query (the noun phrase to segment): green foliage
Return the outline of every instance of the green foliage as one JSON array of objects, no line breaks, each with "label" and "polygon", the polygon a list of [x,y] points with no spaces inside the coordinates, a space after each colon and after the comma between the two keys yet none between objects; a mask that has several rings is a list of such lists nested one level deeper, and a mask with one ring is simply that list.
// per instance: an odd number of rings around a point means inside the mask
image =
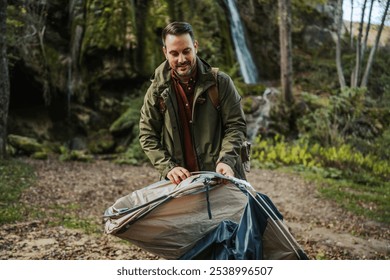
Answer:
[{"label": "green foliage", "polygon": [[7,42],[8,46],[12,47],[16,45],[20,42],[20,38],[19,37],[22,33],[25,26],[25,25],[22,19],[23,16],[26,15],[26,9],[24,8],[10,3],[7,7]]},{"label": "green foliage", "polygon": [[[295,82],[298,90],[303,90],[296,96],[296,101],[293,108],[287,108],[282,104],[278,104],[271,112],[272,124],[279,124],[287,123],[283,117],[289,110],[293,111],[296,118],[296,125],[299,133],[296,140],[291,140],[291,130],[281,127],[275,131],[286,136],[287,140],[283,137],[279,136],[273,139],[258,138],[253,148],[254,154],[254,163],[261,167],[274,168],[289,166],[295,170],[309,174],[311,179],[319,182],[321,191],[324,196],[335,200],[348,210],[390,224],[388,201],[390,189],[390,153],[388,148],[390,144],[390,106],[389,79],[390,75],[388,65],[389,53],[378,52],[375,67],[376,71],[369,80],[369,88],[355,89],[347,88],[342,91],[339,90],[333,57],[325,56],[321,53],[304,53],[300,50],[295,50],[295,54],[299,59],[294,60],[294,69],[297,74]],[[349,77],[353,66],[354,56],[344,55],[345,76]]]},{"label": "green foliage", "polygon": [[[368,104],[365,95],[365,89],[353,89],[347,88],[340,93],[334,94],[327,96],[319,96],[304,92],[300,95],[307,108],[307,112],[298,119],[297,124],[301,137],[305,137],[326,146],[333,145],[337,145],[343,142],[346,137],[359,137],[365,139],[373,139],[379,132],[377,124],[379,120],[370,116],[370,112],[367,106]],[[380,123],[379,127],[384,127]]]},{"label": "green foliage", "polygon": [[83,50],[98,48],[97,49],[107,50],[111,48],[119,50],[125,49],[127,45],[131,45],[136,43],[134,23],[132,17],[133,10],[130,1],[122,0],[107,0],[103,1],[97,0],[88,0],[86,6],[86,27],[83,44]]},{"label": "green foliage", "polygon": [[[359,215],[362,215],[374,220],[388,224],[390,224],[390,206],[388,202],[390,194],[390,182],[382,182],[377,185],[369,185],[362,183],[355,183],[348,180],[336,180],[332,178],[324,178],[321,174],[311,173],[312,174],[306,173],[307,178],[315,181],[320,185],[319,190],[325,197],[335,201],[346,209]],[[359,175],[359,177],[364,177],[364,175]]]},{"label": "green foliage", "polygon": [[[138,137],[139,131],[140,110],[143,104],[143,100],[144,96],[141,94],[140,96],[125,101],[124,106],[128,108],[118,119],[114,121],[110,128],[110,132],[113,134],[122,135],[126,135],[126,140],[124,145],[120,145],[116,148],[116,152],[119,153],[118,157],[115,161],[116,163],[125,164],[137,165],[148,161],[146,156],[140,145]],[[140,88],[140,93],[146,91],[146,87]],[[125,143],[129,143],[128,145]]]},{"label": "green foliage", "polygon": [[82,150],[70,150],[64,146],[61,146],[60,148],[60,152],[61,154],[59,158],[62,161],[75,161],[88,162],[93,160],[93,156],[87,153],[89,152]]},{"label": "green foliage", "polygon": [[128,109],[118,118],[112,123],[109,129],[110,132],[114,134],[117,133],[131,129],[136,125],[139,123],[140,115],[140,110],[142,106],[143,102],[143,96],[142,96],[135,98],[126,102]]},{"label": "green foliage", "polygon": [[0,224],[11,223],[24,220],[31,217],[40,219],[45,218],[49,219],[49,225],[60,225],[74,229],[81,229],[87,233],[92,233],[101,232],[100,225],[90,219],[80,217],[76,214],[79,212],[80,206],[75,204],[55,205],[48,207],[44,212],[33,205],[25,205],[19,201],[22,192],[34,184],[36,180],[36,175],[33,168],[27,164],[17,160],[2,160],[0,163]]},{"label": "green foliage", "polygon": [[16,149],[20,150],[29,155],[38,152],[43,152],[45,151],[45,147],[40,143],[38,143],[36,139],[28,137],[21,136],[19,135],[9,134],[7,138],[8,142],[12,146]]},{"label": "green foliage", "polygon": [[96,132],[97,133],[92,133],[89,138],[88,145],[88,150],[93,154],[102,154],[110,152],[113,150],[115,143],[113,138],[109,131],[107,129],[103,129]]},{"label": "green foliage", "polygon": [[312,144],[306,139],[302,138],[292,142],[286,142],[284,138],[278,135],[273,139],[266,139],[262,140],[260,136],[256,140],[253,147],[253,159],[264,164],[278,166],[292,166],[294,165],[303,166],[309,169],[314,168],[333,168],[341,171],[345,175],[352,178],[354,173],[360,176],[364,173],[371,174],[383,180],[390,180],[390,162],[382,159],[374,155],[370,154],[365,155],[355,149],[347,144],[343,144],[337,147],[333,146],[327,147],[320,146],[318,143]]},{"label": "green foliage", "polygon": [[139,61],[137,61],[139,68],[142,68],[142,72],[145,76],[149,76],[160,63],[164,61],[165,58],[162,51],[162,46],[160,30],[162,30],[169,21],[169,17],[168,4],[164,1],[158,1],[154,0],[148,2],[148,10],[144,12],[147,13],[144,17],[137,18],[138,24],[137,34],[138,40],[138,49]]},{"label": "green foliage", "polygon": [[389,147],[390,139],[390,127],[388,127],[382,134],[382,135],[376,138],[373,142],[372,146],[370,150],[373,154],[382,160],[385,160],[390,161],[390,151]]},{"label": "green foliage", "polygon": [[315,9],[317,5],[324,4],[328,1],[326,0],[291,0],[292,20],[293,23],[292,28],[292,32],[300,33],[304,28],[306,26],[314,21],[317,23],[321,20],[323,16],[319,12],[319,11]]},{"label": "green foliage", "polygon": [[238,80],[234,82],[237,89],[241,96],[262,96],[267,87],[266,85],[261,83],[255,84],[247,84],[242,81]]},{"label": "green foliage", "polygon": [[[253,146],[253,151],[252,158],[259,163],[264,165],[268,167],[279,167],[285,165],[302,165],[306,167],[320,166],[320,164],[316,159],[311,152],[309,148],[309,144],[302,140],[297,141],[294,146],[285,141],[284,137],[277,135],[273,140],[269,139],[261,140],[261,136],[257,138]],[[316,145],[310,148],[317,151],[320,147]]]},{"label": "green foliage", "polygon": [[381,101],[381,105],[388,108],[390,105],[390,71],[389,67],[390,61],[390,56],[389,47],[381,49],[378,49],[368,82],[368,91],[371,97],[375,98],[379,98]]},{"label": "green foliage", "polygon": [[140,145],[138,138],[135,138],[130,145],[126,148],[124,152],[119,155],[115,162],[121,164],[140,165],[140,164],[148,162],[148,159],[145,154]]},{"label": "green foliage", "polygon": [[23,190],[31,186],[36,181],[36,176],[32,167],[26,164],[16,160],[2,160],[0,163],[0,224],[13,222],[24,219],[25,207],[19,203],[20,196]]},{"label": "green foliage", "polygon": [[311,178],[323,183],[320,191],[327,197],[334,199],[346,208],[360,215],[361,214],[383,222],[390,223],[390,214],[388,200],[390,193],[390,162],[372,154],[365,155],[355,149],[347,144],[342,144],[337,147],[333,146],[327,147],[321,146],[317,143],[313,144],[304,138],[291,142],[287,142],[282,136],[277,136],[273,139],[261,139],[259,136],[253,146],[253,151],[252,158],[255,165],[267,168],[276,168],[284,166],[291,166],[296,170],[305,172],[311,174]]},{"label": "green foliage", "polygon": [[93,219],[80,217],[78,214],[81,207],[80,205],[71,203],[72,204],[57,205],[53,205],[49,206],[47,210],[50,214],[49,225],[52,226],[62,226],[66,228],[73,229],[80,229],[87,234],[101,233],[101,226],[97,223]]}]

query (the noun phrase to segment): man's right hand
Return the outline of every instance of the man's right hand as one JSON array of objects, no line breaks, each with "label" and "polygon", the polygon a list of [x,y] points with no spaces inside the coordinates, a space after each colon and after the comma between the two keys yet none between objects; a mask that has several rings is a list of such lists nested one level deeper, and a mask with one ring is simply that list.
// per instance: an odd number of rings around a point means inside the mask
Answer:
[{"label": "man's right hand", "polygon": [[186,169],[182,167],[174,167],[173,169],[168,172],[167,177],[171,182],[175,184],[179,184],[182,181],[191,176],[190,172]]}]

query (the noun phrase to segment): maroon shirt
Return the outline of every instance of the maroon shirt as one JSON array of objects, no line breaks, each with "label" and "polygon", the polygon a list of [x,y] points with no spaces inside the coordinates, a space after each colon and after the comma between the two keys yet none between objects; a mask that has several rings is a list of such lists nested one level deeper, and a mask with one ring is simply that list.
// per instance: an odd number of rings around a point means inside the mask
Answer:
[{"label": "maroon shirt", "polygon": [[192,119],[192,109],[194,98],[195,85],[196,81],[196,73],[191,77],[188,83],[182,83],[172,70],[172,75],[176,96],[178,102],[179,114],[183,136],[182,143],[184,147],[183,154],[185,164],[185,168],[189,170],[190,172],[199,171],[198,163],[196,153],[194,148],[192,135],[191,131]]}]

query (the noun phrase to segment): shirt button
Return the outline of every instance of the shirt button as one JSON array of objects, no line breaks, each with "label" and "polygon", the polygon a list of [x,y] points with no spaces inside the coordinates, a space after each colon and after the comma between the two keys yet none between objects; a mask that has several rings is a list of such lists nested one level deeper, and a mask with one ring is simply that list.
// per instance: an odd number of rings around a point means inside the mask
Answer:
[{"label": "shirt button", "polygon": [[188,103],[185,104],[187,108],[189,105]]}]

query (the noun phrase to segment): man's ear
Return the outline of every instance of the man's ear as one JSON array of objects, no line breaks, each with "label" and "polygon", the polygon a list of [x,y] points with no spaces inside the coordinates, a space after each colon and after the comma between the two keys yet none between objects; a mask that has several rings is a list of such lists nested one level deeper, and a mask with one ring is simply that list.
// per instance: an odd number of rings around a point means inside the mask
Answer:
[{"label": "man's ear", "polygon": [[194,40],[194,41],[193,45],[194,43],[195,53],[197,53],[198,49],[198,41],[196,40]]}]

